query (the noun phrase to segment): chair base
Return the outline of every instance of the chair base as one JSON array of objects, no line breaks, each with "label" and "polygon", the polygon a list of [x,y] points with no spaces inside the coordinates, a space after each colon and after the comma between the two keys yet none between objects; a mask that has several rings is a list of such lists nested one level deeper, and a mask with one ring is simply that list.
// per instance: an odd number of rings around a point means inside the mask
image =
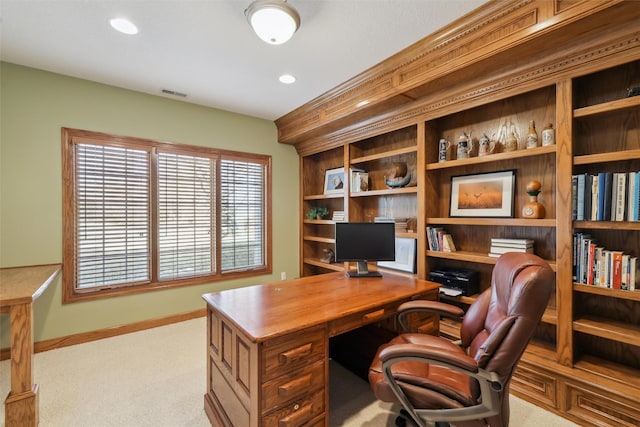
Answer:
[{"label": "chair base", "polygon": [[[401,409],[400,414],[396,417],[395,422],[396,427],[420,427],[413,419],[405,409]],[[436,422],[435,424],[431,424],[435,427],[450,427],[450,424],[447,422]]]}]

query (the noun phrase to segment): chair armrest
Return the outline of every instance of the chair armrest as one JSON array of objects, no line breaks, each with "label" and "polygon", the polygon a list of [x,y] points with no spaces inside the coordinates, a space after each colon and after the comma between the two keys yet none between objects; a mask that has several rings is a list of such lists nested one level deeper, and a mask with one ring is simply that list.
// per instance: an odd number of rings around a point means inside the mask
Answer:
[{"label": "chair armrest", "polygon": [[397,317],[400,324],[406,332],[411,331],[405,317],[412,313],[429,313],[436,314],[440,316],[448,317],[458,321],[462,319],[464,312],[460,307],[438,301],[424,300],[414,300],[401,304],[398,308],[398,313]]}]

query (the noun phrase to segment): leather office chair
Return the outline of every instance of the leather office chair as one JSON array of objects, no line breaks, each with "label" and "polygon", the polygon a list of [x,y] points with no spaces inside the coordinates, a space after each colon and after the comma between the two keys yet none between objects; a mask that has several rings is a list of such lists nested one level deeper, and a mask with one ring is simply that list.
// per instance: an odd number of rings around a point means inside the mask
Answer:
[{"label": "leather office chair", "polygon": [[[370,367],[369,380],[374,393],[380,401],[400,403],[403,415],[396,420],[397,426],[408,422],[423,426],[454,424],[459,427],[483,426],[500,427],[509,425],[509,384],[514,369],[531,338],[545,309],[555,281],[554,273],[546,262],[533,254],[511,252],[503,255],[497,261],[492,274],[491,287],[479,295],[462,319],[460,331],[461,340],[455,343],[444,338],[418,333],[403,333],[380,347]],[[437,301],[417,300],[400,305],[398,318],[402,326],[408,331],[406,320],[408,314],[426,310],[444,316],[461,319],[463,312],[460,308]]]}]

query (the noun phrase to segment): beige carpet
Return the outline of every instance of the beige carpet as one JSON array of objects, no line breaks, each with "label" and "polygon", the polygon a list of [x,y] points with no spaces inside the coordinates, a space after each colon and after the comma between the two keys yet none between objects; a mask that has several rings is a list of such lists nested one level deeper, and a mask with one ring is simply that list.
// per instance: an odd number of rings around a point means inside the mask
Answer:
[{"label": "beige carpet", "polygon": [[[40,385],[40,427],[93,427],[112,426],[197,427],[210,425],[203,409],[203,396],[206,389],[205,340],[206,319],[201,318],[167,326],[84,344],[36,354],[34,358],[34,381]],[[392,406],[375,401],[367,383],[335,363],[331,366],[331,426],[363,427],[378,427],[393,426]],[[512,427],[573,426],[576,425],[516,398],[512,398]],[[10,361],[1,361],[0,366],[0,395],[4,401],[9,389]],[[1,406],[0,419],[4,424],[4,405]]]}]

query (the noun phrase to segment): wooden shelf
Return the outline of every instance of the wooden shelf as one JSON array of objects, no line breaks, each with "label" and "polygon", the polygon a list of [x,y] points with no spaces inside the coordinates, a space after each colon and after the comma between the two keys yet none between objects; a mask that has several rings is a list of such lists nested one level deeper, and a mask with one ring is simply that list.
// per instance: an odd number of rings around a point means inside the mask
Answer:
[{"label": "wooden shelf", "polygon": [[541,321],[545,323],[556,325],[558,321],[557,316],[557,312],[555,308],[546,308],[544,312]]},{"label": "wooden shelf", "polygon": [[640,230],[640,222],[618,221],[574,221],[574,228],[589,229],[604,229],[609,230],[613,229],[622,230],[632,230],[636,231]]},{"label": "wooden shelf", "polygon": [[626,161],[636,159],[640,159],[640,149],[632,149],[628,150],[610,152],[575,156],[573,160],[573,165],[584,165],[622,161]]},{"label": "wooden shelf", "polygon": [[388,189],[372,190],[360,192],[354,192],[349,195],[352,197],[367,197],[378,196],[393,195],[404,194],[417,193],[417,186],[409,186],[411,187],[390,188]]},{"label": "wooden shelf", "polygon": [[612,379],[632,388],[636,390],[640,389],[640,370],[631,368],[630,367],[618,364],[593,356],[585,355],[580,358],[574,365],[575,368],[593,375],[599,376],[607,380],[611,380]]},{"label": "wooden shelf", "polygon": [[333,238],[329,238],[314,236],[306,235],[302,238],[306,241],[313,241],[321,243],[331,243],[331,244],[335,243],[335,239]]},{"label": "wooden shelf", "polygon": [[417,149],[416,145],[411,147],[407,147],[393,150],[386,151],[381,153],[359,157],[351,158],[351,165],[359,164],[371,161],[382,159],[409,153],[417,153]]},{"label": "wooden shelf", "polygon": [[304,258],[303,262],[306,264],[312,265],[330,270],[337,271],[344,271],[344,264],[342,263],[325,263],[318,259],[308,258]]},{"label": "wooden shelf", "polygon": [[640,290],[631,291],[627,290],[613,289],[590,285],[586,285],[578,283],[574,283],[573,287],[574,291],[599,295],[616,298],[636,301],[640,301]]},{"label": "wooden shelf", "polygon": [[[444,252],[427,250],[426,255],[430,257],[465,261],[486,264],[495,264],[498,258],[490,257],[484,253],[480,253],[465,251]],[[549,264],[553,271],[556,271],[556,265],[555,261],[545,260]]]},{"label": "wooden shelf", "polygon": [[345,194],[341,193],[336,193],[338,194],[329,194],[309,195],[303,196],[303,200],[321,200],[330,199],[343,198]]},{"label": "wooden shelf", "polygon": [[605,319],[594,316],[584,316],[572,322],[574,331],[580,332],[619,342],[630,344],[636,346],[640,346],[640,326],[614,321],[610,319]]},{"label": "wooden shelf", "polygon": [[335,223],[335,221],[331,220],[319,220],[315,219],[313,220],[309,219],[305,219],[304,218],[303,223],[308,224],[327,225],[334,225]]},{"label": "wooden shelf", "polygon": [[603,114],[619,111],[626,109],[640,107],[640,96],[636,96],[603,103],[575,109],[573,113],[574,118],[579,118]]},{"label": "wooden shelf", "polygon": [[491,226],[506,226],[541,227],[556,227],[556,220],[552,218],[550,219],[537,219],[515,218],[459,218],[439,217],[437,218],[427,218],[426,222],[427,224],[440,225]]},{"label": "wooden shelf", "polygon": [[520,150],[512,152],[494,154],[481,157],[476,157],[465,159],[445,161],[447,162],[430,163],[426,165],[426,170],[432,170],[449,168],[465,166],[484,163],[491,163],[503,160],[510,160],[514,159],[534,156],[538,156],[556,153],[556,145],[552,145],[526,150]]}]

